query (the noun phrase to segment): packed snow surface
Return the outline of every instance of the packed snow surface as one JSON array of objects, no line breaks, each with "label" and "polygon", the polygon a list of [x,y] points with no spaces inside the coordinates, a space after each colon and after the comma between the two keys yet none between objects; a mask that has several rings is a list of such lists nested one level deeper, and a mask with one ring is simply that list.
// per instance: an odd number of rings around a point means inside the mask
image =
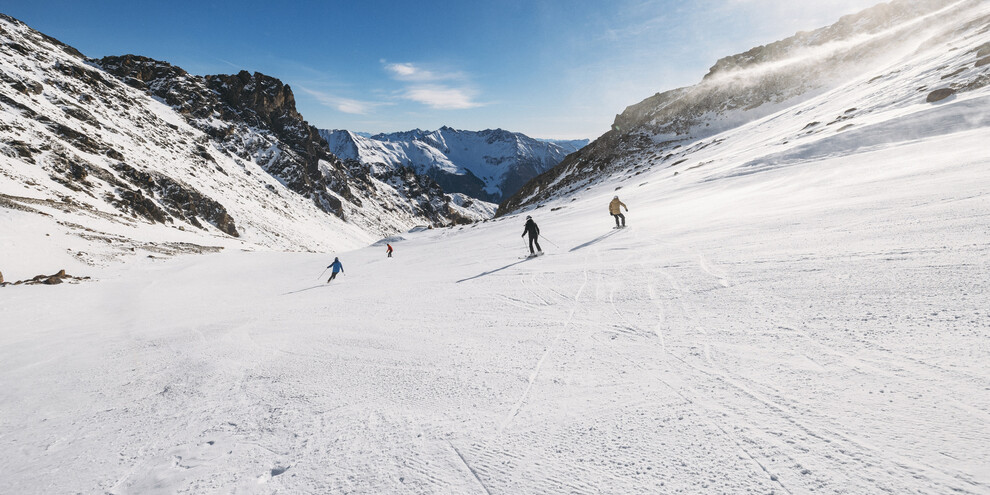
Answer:
[{"label": "packed snow surface", "polygon": [[[0,493],[534,493],[697,493],[990,494],[990,91],[981,30],[953,49],[906,59],[803,99],[779,104],[748,123],[685,144],[671,166],[654,161],[649,147],[616,165],[617,174],[513,216],[451,229],[416,229],[376,242],[369,230],[314,220],[314,207],[291,208],[296,199],[271,203],[277,210],[235,201],[248,242],[221,237],[203,247],[198,233],[135,222],[111,223],[98,214],[67,212],[56,204],[38,204],[36,213],[0,206],[0,269],[7,283],[62,269],[93,280],[52,286],[0,287]],[[539,223],[545,256],[529,259],[522,227],[527,214]],[[606,206],[616,193],[629,208],[626,229],[615,230]],[[968,83],[950,97],[929,103],[924,96],[963,77]],[[260,252],[292,248],[296,239],[337,253]],[[194,183],[232,200],[239,195],[205,179]],[[330,283],[324,268],[338,255],[345,270]],[[0,193],[29,197],[16,182],[4,179]],[[483,208],[464,197],[453,196],[458,209]],[[10,168],[18,174],[41,174],[31,167]]]},{"label": "packed snow surface", "polygon": [[[389,260],[382,245],[340,253],[226,252],[71,269],[96,280],[77,284],[0,288],[0,459],[4,493],[857,493],[990,494],[990,272],[990,153],[983,98],[956,98],[903,111],[899,120],[862,121],[856,146],[839,143],[841,132],[770,156],[754,137],[766,121],[734,131],[702,167],[649,170],[528,211],[540,225],[545,256],[527,260],[522,214],[464,227],[404,233]],[[615,193],[629,206],[627,229],[615,230],[606,206]],[[323,270],[337,255],[345,271],[329,284]],[[0,232],[0,246],[6,254],[18,240]],[[21,211],[1,210],[11,223]]]}]

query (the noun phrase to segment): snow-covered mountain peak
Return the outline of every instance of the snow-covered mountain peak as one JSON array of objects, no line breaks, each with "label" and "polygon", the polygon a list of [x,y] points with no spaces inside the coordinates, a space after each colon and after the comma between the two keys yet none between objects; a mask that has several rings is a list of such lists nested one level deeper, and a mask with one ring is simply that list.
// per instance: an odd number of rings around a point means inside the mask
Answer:
[{"label": "snow-covered mountain peak", "polygon": [[466,131],[445,126],[433,131],[418,129],[400,132],[377,134],[367,138],[343,131],[320,131],[334,153],[339,156],[360,161],[379,170],[397,166],[409,166],[437,180],[447,191],[463,193],[475,198],[496,201],[519,188],[522,184],[556,164],[580,145],[581,141],[562,143],[537,140],[521,134],[501,129],[488,129],[480,131]]}]

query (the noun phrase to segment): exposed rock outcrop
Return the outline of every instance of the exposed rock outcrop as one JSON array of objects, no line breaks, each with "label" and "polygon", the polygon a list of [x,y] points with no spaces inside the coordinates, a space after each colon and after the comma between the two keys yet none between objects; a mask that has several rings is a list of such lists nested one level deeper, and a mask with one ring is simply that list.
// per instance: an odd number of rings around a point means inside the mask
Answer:
[{"label": "exposed rock outcrop", "polygon": [[925,100],[930,103],[937,102],[945,99],[954,94],[955,94],[956,90],[949,88],[943,88],[930,92]]},{"label": "exposed rock outcrop", "polygon": [[57,273],[50,275],[37,275],[32,278],[13,282],[5,282],[0,275],[0,287],[23,285],[57,285],[65,282],[76,283],[80,281],[89,280],[90,276],[81,277],[73,276],[66,273],[65,269],[61,269]]}]

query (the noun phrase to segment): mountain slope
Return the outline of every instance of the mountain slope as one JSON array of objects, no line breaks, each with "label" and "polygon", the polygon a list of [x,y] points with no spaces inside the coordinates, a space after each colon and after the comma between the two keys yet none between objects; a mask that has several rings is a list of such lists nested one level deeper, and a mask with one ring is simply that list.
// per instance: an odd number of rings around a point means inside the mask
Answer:
[{"label": "mountain slope", "polygon": [[[990,56],[986,3],[969,3],[952,30],[929,22],[943,36],[902,58],[772,113],[672,150],[688,160],[670,166],[647,150],[568,195],[566,185],[530,213],[542,228],[546,256],[525,260],[524,213],[468,225],[406,233],[391,239],[395,257],[386,259],[382,244],[334,254],[239,251],[166,259],[141,258],[104,267],[86,267],[87,282],[0,288],[0,461],[5,469],[2,487],[12,493],[331,493],[694,494],[719,493],[990,494],[990,328],[987,223],[990,213],[990,86],[979,86]],[[26,278],[24,259],[56,260],[84,238],[45,232],[44,216],[0,207],[0,267],[9,281]],[[29,126],[24,147],[4,144],[4,153],[28,153],[38,166],[14,168],[46,188],[52,150],[30,148],[49,127],[13,118],[5,108],[0,125]],[[615,230],[605,208],[616,190],[629,206],[627,229]],[[139,123],[199,132],[162,105],[163,120]],[[346,273],[328,284],[316,278],[335,254]],[[304,200],[306,210],[349,226]],[[258,234],[238,220],[239,239]],[[184,157],[196,149],[176,142],[175,153]],[[117,121],[93,109],[108,129]],[[30,91],[32,80],[12,85]]]},{"label": "mountain slope", "polygon": [[[901,1],[880,5],[841,19],[836,24],[719,60],[698,85],[663,92],[630,107],[616,117],[612,130],[530,183],[500,205],[500,215],[582,190],[586,185],[616,174],[632,175],[654,167],[674,167],[677,172],[705,163],[699,152],[726,141],[724,133],[764,119],[803,114],[804,127],[782,131],[775,145],[784,146],[796,140],[812,141],[879,118],[899,118],[906,109],[952,93],[964,94],[978,92],[990,82],[990,68],[985,65],[987,12],[982,2],[937,0]],[[845,100],[843,109],[827,103],[836,92],[863,97]]]},{"label": "mountain slope", "polygon": [[[346,273],[329,284],[315,278],[333,257],[311,253],[236,252],[163,260],[143,260],[86,271],[96,282],[43,287],[0,287],[0,454],[7,492],[149,493],[153,492],[631,494],[729,493],[990,494],[990,401],[987,220],[990,216],[990,127],[958,126],[938,134],[879,147],[867,134],[839,133],[864,142],[795,144],[790,155],[765,156],[762,143],[779,135],[772,125],[749,128],[750,141],[728,139],[720,151],[761,167],[703,167],[677,175],[658,167],[631,179],[613,178],[533,214],[545,235],[547,255],[527,261],[522,214],[460,227],[403,234],[389,259],[382,245],[338,253]],[[979,102],[956,97],[902,120],[900,131],[937,126],[988,108],[986,95]],[[605,207],[617,186],[629,208],[627,229],[613,231]],[[774,126],[802,127],[804,114],[777,119]]]},{"label": "mountain slope", "polygon": [[86,263],[134,255],[136,249],[158,251],[158,244],[314,250],[352,247],[423,224],[438,225],[486,218],[484,209],[459,206],[433,181],[404,168],[373,174],[357,163],[345,163],[330,153],[320,135],[296,112],[291,89],[276,79],[259,74],[199,77],[163,62],[135,56],[88,59],[75,50],[7,16],[0,17],[0,133],[4,137],[0,150],[0,204],[31,221],[48,224],[48,233],[78,237],[79,243],[70,256]]},{"label": "mountain slope", "polygon": [[416,130],[365,137],[345,130],[321,130],[321,134],[327,141],[334,154],[374,166],[378,170],[407,166],[433,178],[447,191],[457,192],[488,201],[498,201],[519,189],[525,182],[556,165],[568,154],[579,148],[581,141],[567,141],[560,144],[498,129],[473,132],[443,127],[435,131]]}]

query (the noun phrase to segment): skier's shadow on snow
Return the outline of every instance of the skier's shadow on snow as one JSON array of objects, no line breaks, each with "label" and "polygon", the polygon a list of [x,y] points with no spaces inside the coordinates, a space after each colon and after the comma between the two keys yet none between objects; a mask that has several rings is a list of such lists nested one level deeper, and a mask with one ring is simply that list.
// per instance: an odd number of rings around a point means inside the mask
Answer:
[{"label": "skier's shadow on snow", "polygon": [[573,252],[578,250],[589,246],[599,242],[619,232],[621,230],[617,229],[602,235],[594,239],[583,244],[577,246],[569,250],[569,252]]},{"label": "skier's shadow on snow", "polygon": [[527,258],[507,265],[493,270],[481,273],[475,276],[459,280],[454,283],[459,283],[475,279],[489,275],[496,272],[501,271],[529,260],[529,258]]},{"label": "skier's shadow on snow", "polygon": [[323,287],[327,287],[330,285],[326,284],[322,284],[318,285],[294,291],[287,292],[280,295],[289,295],[298,293],[318,288]]}]

